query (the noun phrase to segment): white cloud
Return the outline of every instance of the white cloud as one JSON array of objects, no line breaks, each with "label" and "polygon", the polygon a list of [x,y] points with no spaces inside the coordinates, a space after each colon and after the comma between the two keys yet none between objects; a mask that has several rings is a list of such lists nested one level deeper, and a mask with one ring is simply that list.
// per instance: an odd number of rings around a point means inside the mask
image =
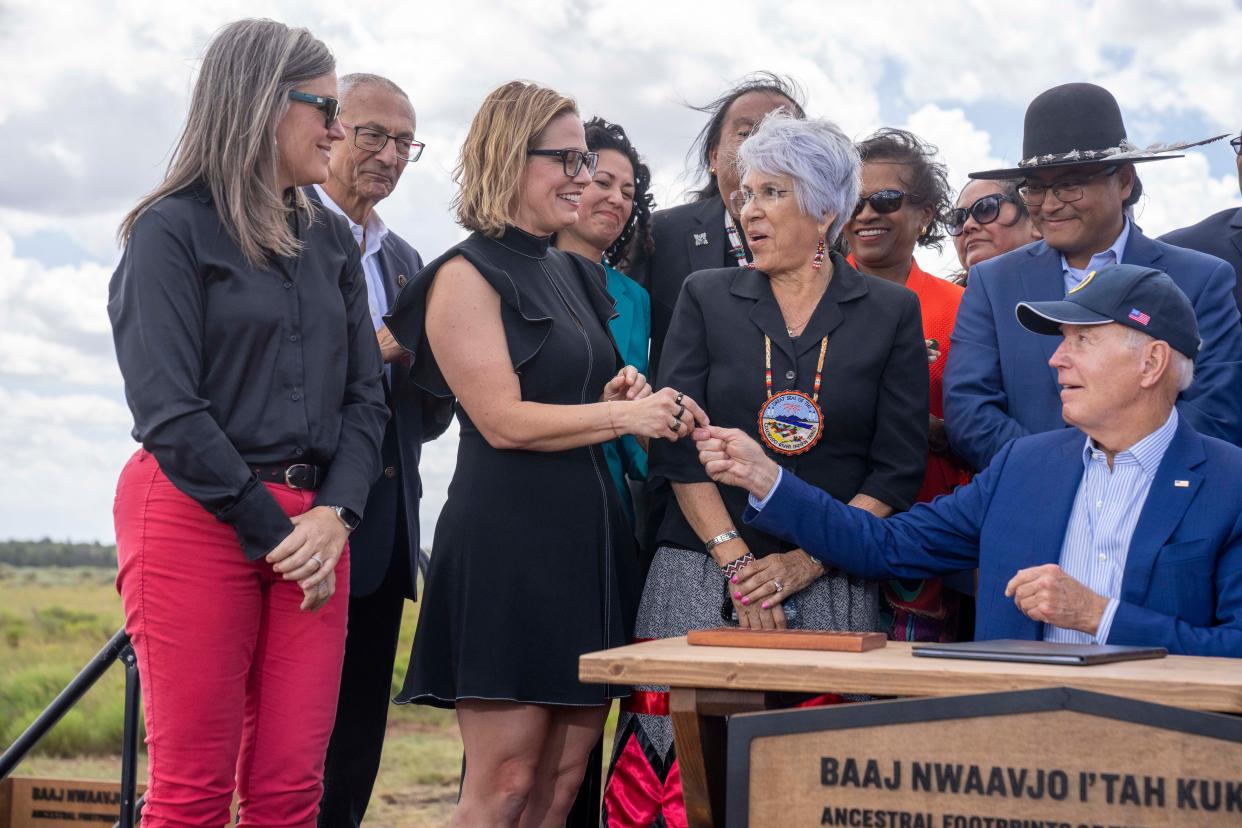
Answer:
[{"label": "white cloud", "polygon": [[[1216,178],[1210,174],[1206,152],[1230,152],[1222,141],[1202,149],[1188,151],[1184,158],[1139,164],[1135,167],[1143,184],[1144,194],[1136,208],[1136,220],[1147,235],[1156,236],[1197,222],[1208,214],[1233,206],[1242,206],[1237,174]],[[1188,210],[1187,205],[1211,205],[1209,209]]]},{"label": "white cloud", "polygon": [[[909,127],[939,146],[955,187],[969,171],[1017,160],[1021,114],[1031,96],[1057,83],[1081,79],[1103,83],[1118,95],[1133,139],[1140,143],[1198,137],[1189,130],[1233,130],[1242,107],[1242,52],[1236,45],[1242,11],[1229,0],[1134,4],[1080,0],[1020,8],[979,0],[957,4],[906,4],[877,13],[876,4],[726,0],[710,9],[664,0],[551,0],[518,6],[475,0],[439,4],[344,4],[336,0],[220,0],[204,3],[50,3],[21,0],[5,4],[0,39],[9,81],[0,110],[0,359],[0,459],[9,470],[0,486],[7,533],[110,538],[110,501],[116,472],[132,447],[105,311],[106,285],[117,258],[115,228],[124,212],[159,180],[181,126],[199,58],[212,32],[234,18],[263,15],[307,26],[334,49],[340,71],[375,71],[391,76],[411,94],[427,151],[381,208],[385,221],[431,259],[464,235],[449,216],[452,166],[473,112],[488,90],[513,77],[530,78],[576,95],[584,115],[600,114],[625,126],[653,170],[655,195],[662,206],[677,204],[694,181],[685,154],[705,118],[684,104],[710,101],[733,79],[760,67],[793,75],[806,87],[810,114],[833,118],[848,134],[862,136],[887,122]],[[1222,174],[1219,143],[1183,159],[1141,167],[1148,194],[1138,220],[1154,235],[1241,201],[1234,176]],[[427,541],[455,462],[455,436],[426,446],[424,519]],[[945,274],[956,267],[950,245],[944,254],[918,253],[924,267]],[[72,253],[40,259],[61,238]]]}]

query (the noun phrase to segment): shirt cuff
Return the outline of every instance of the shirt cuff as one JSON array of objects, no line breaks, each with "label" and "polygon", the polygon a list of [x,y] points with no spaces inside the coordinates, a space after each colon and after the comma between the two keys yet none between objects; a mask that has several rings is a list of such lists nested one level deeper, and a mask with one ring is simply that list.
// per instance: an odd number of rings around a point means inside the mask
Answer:
[{"label": "shirt cuff", "polygon": [[783,477],[783,468],[778,465],[778,473],[774,483],[769,491],[762,500],[757,499],[753,494],[748,495],[748,501],[751,508],[758,512],[764,508],[773,496],[780,484]]},{"label": "shirt cuff", "polygon": [[1120,602],[1118,598],[1110,598],[1105,610],[1102,615],[1094,640],[1095,644],[1106,644],[1107,642],[1113,621]]}]

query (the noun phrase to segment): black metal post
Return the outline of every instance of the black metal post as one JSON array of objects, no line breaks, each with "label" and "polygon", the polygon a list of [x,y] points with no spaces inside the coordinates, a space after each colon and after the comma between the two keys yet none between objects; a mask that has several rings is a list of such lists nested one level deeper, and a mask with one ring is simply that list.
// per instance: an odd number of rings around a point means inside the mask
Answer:
[{"label": "black metal post", "polygon": [[0,757],[0,779],[6,778],[47,733],[81,698],[122,654],[129,646],[129,638],[122,628],[110,640],[56,698]]},{"label": "black metal post", "polygon": [[126,669],[124,721],[120,792],[120,812],[118,825],[122,828],[134,828],[137,820],[136,783],[139,746],[139,728],[141,697],[141,690],[136,655],[128,641],[119,656]]}]

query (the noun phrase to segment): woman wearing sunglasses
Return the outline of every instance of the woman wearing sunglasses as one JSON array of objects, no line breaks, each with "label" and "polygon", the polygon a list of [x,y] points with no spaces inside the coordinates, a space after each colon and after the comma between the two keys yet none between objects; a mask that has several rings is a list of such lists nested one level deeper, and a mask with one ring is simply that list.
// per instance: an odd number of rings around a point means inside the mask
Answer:
[{"label": "woman wearing sunglasses", "polygon": [[226,26],[208,46],[192,96],[189,116],[164,181],[129,213],[119,231],[126,250],[111,282],[108,308],[139,449],[120,476],[115,504],[119,588],[142,679],[150,776],[142,822],[148,827],[225,825],[236,783],[242,826],[314,826],[320,796],[324,754],[333,722],[343,654],[349,586],[347,539],[379,471],[380,443],[388,413],[358,248],[343,220],[313,210],[300,187],[327,180],[330,147],[342,137],[333,56],[311,33],[271,21],[247,20]]},{"label": "woman wearing sunglasses", "polygon": [[[753,257],[753,267],[719,266],[690,274],[675,309],[660,366],[660,380],[699,398],[717,425],[741,428],[762,439],[770,456],[836,497],[880,516],[907,509],[918,489],[926,452],[927,369],[915,298],[907,291],[859,273],[827,245],[837,240],[858,196],[859,158],[851,140],[825,119],[800,120],[780,112],[767,115],[739,148],[740,185],[730,198]],[[745,524],[746,493],[713,483],[704,473],[693,442],[653,444],[650,474],[670,481],[675,497],[657,532],[659,543],[644,589],[635,631],[638,638],[678,637],[693,629],[734,624],[749,628],[877,630],[878,585],[823,568],[801,550]],[[642,687],[623,703],[605,806],[609,826],[685,825],[665,687]]]},{"label": "woman wearing sunglasses", "polygon": [[563,825],[581,781],[588,754],[599,739],[611,699],[625,695],[627,688],[581,684],[577,677],[577,658],[586,652],[629,643],[638,590],[638,564],[633,538],[603,454],[603,445],[627,435],[678,440],[707,419],[693,399],[670,388],[654,394],[642,373],[620,361],[607,325],[614,310],[599,263],[554,248],[550,238],[580,220],[582,201],[600,159],[588,146],[574,101],[549,88],[513,81],[490,93],[471,123],[455,173],[457,219],[473,234],[424,268],[403,290],[388,317],[391,333],[413,354],[412,379],[433,395],[457,398],[460,438],[456,469],[440,516],[407,677],[397,700],[456,709],[465,752],[465,775],[453,826]]},{"label": "woman wearing sunglasses", "polygon": [[[936,149],[908,131],[885,127],[858,144],[863,163],[861,196],[845,229],[852,264],[862,271],[902,285],[918,294],[921,307],[921,327],[929,360],[930,400],[926,472],[916,501],[926,502],[968,480],[967,472],[949,451],[943,419],[942,383],[949,343],[963,288],[925,272],[913,257],[916,246],[939,248],[944,236],[939,223],[951,204],[945,166],[936,160]],[[940,578],[926,581],[891,581],[884,583],[885,613],[890,638],[898,640],[942,641],[956,638],[959,596],[946,590]]]},{"label": "woman wearing sunglasses", "polygon": [[1027,209],[1017,190],[1018,182],[1011,180],[972,180],[959,193],[955,207],[949,214],[944,226],[951,237],[963,270],[955,281],[964,286],[971,267],[981,262],[1040,239]]}]

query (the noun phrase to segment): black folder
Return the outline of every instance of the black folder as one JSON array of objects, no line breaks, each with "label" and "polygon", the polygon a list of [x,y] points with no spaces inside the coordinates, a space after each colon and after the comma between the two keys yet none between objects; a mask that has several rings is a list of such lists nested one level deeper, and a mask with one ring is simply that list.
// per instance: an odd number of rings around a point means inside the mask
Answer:
[{"label": "black folder", "polygon": [[994,640],[956,643],[918,644],[911,648],[915,656],[945,658],[1036,663],[1080,666],[1131,660],[1162,658],[1168,655],[1166,648],[1112,645],[1077,644],[1022,640]]}]

